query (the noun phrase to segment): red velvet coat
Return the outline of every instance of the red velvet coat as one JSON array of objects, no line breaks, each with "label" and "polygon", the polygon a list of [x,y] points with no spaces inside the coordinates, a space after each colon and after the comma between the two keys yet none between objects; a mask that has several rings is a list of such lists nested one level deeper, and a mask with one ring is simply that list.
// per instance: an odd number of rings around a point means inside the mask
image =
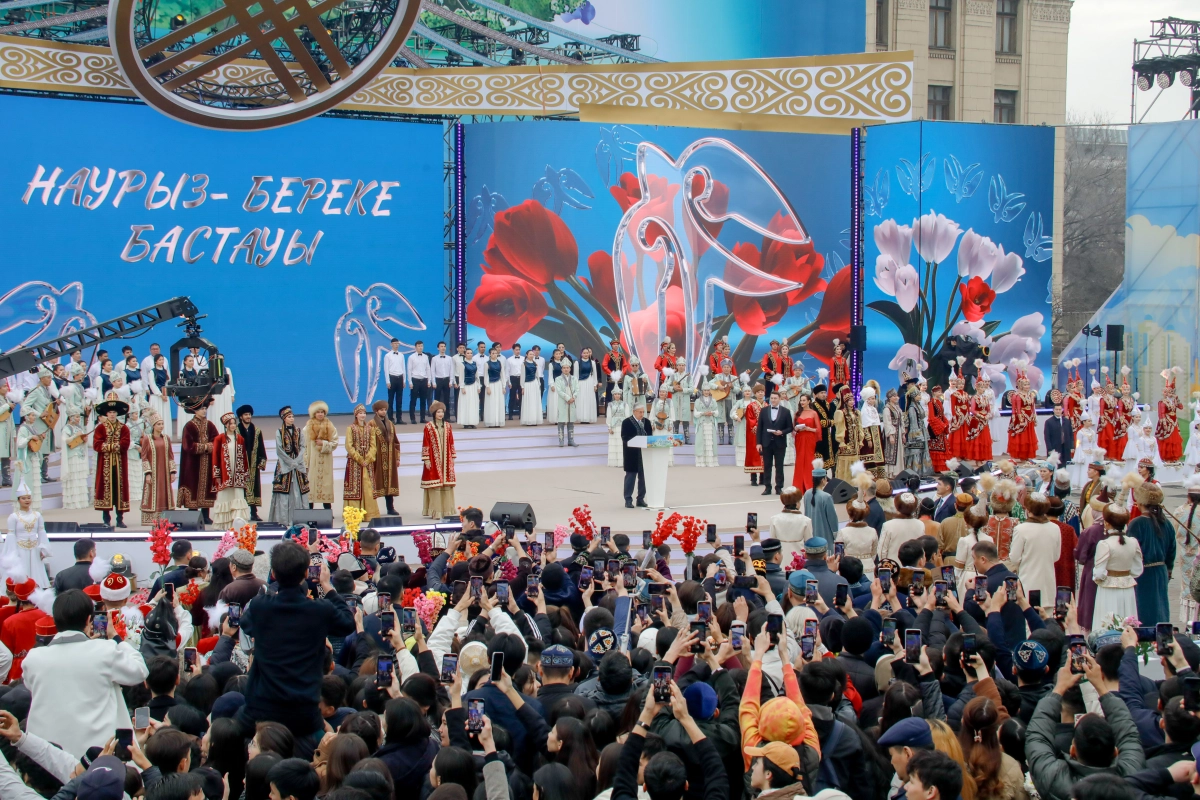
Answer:
[{"label": "red velvet coat", "polygon": [[761,408],[757,400],[746,405],[744,418],[746,427],[745,439],[746,443],[746,449],[744,461],[744,472],[754,474],[763,472],[763,456],[757,449],[757,433],[758,421]]},{"label": "red velvet coat", "polygon": [[456,486],[455,466],[456,454],[452,429],[448,423],[440,429],[431,421],[425,424],[423,435],[422,454],[423,465],[421,483],[422,489],[435,489]]},{"label": "red velvet coat", "polygon": [[130,430],[122,422],[103,419],[96,427],[93,434],[93,447],[97,454],[97,462],[94,489],[94,509],[124,512],[129,510],[128,461],[128,450],[130,446]]},{"label": "red velvet coat", "polygon": [[219,434],[216,426],[210,421],[193,417],[185,426],[183,430],[179,466],[179,486],[177,497],[179,504],[188,509],[213,508],[216,493],[212,485],[212,452],[213,442]]},{"label": "red velvet coat", "polygon": [[49,616],[35,606],[23,610],[6,619],[0,629],[0,640],[9,650],[14,658],[5,683],[21,679],[23,659],[36,645],[35,625],[40,619]]},{"label": "red velvet coat", "polygon": [[236,450],[234,458],[234,470],[232,474],[228,470],[225,449],[232,444],[226,433],[221,433],[213,440],[212,463],[212,489],[214,493],[230,487],[245,489],[248,470],[247,469],[245,448],[243,438],[240,434],[236,434]]}]

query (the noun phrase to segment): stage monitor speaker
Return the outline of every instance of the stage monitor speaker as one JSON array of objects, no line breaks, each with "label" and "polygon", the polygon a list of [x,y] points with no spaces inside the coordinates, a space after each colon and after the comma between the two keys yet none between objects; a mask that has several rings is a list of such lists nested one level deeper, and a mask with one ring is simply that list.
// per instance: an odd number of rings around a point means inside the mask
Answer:
[{"label": "stage monitor speaker", "polygon": [[325,529],[329,529],[333,528],[333,513],[331,509],[316,508],[318,509],[297,510],[292,513],[292,520],[294,524]]},{"label": "stage monitor speaker", "polygon": [[85,534],[95,533],[114,532],[114,527],[110,524],[107,525],[102,523],[85,523],[79,524],[79,532]]},{"label": "stage monitor speaker", "polygon": [[60,521],[45,521],[44,526],[47,533],[78,533],[80,529],[79,523],[72,521],[68,522]]},{"label": "stage monitor speaker", "polygon": [[954,471],[959,478],[973,477],[975,473],[968,465],[960,461],[955,470]]},{"label": "stage monitor speaker", "polygon": [[1109,324],[1106,329],[1106,350],[1110,352],[1122,352],[1124,349],[1124,326],[1120,324]]},{"label": "stage monitor speaker", "polygon": [[910,480],[915,479],[919,482],[921,479],[919,474],[911,470],[905,469],[892,478],[893,490],[899,488],[906,490],[909,484]]},{"label": "stage monitor speaker", "polygon": [[508,502],[497,502],[490,511],[490,520],[500,525],[504,525],[507,516],[507,523],[518,528],[536,526],[536,517],[532,508],[528,503]]},{"label": "stage monitor speaker", "polygon": [[397,515],[392,516],[384,516],[378,517],[371,521],[369,527],[376,529],[399,527],[403,525],[402,517]]},{"label": "stage monitor speaker", "polygon": [[205,529],[202,512],[198,510],[169,510],[163,513],[166,521],[173,525],[176,531],[182,531],[203,532]]},{"label": "stage monitor speaker", "polygon": [[851,326],[849,340],[849,350],[859,352],[865,352],[866,348],[866,333],[867,329],[865,325]]},{"label": "stage monitor speaker", "polygon": [[824,489],[832,498],[835,505],[841,505],[847,502],[857,495],[857,489],[851,484],[845,481],[835,478],[831,478],[828,482]]}]

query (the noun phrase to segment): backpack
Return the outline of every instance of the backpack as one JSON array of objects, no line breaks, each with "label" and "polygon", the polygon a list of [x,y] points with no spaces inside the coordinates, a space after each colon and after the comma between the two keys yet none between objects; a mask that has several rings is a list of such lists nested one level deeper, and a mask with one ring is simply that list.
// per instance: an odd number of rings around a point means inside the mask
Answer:
[{"label": "backpack", "polygon": [[821,757],[817,776],[815,782],[815,790],[819,791],[829,788],[840,789],[840,780],[832,764],[832,754],[836,752],[840,740],[846,729],[846,725],[835,719],[832,731],[821,747]]}]

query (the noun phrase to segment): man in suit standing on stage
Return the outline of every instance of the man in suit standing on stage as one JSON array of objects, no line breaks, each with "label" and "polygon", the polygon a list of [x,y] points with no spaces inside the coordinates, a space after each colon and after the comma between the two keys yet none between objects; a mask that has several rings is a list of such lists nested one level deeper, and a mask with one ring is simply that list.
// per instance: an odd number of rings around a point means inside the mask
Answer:
[{"label": "man in suit standing on stage", "polygon": [[1061,465],[1069,464],[1073,456],[1074,444],[1074,432],[1069,418],[1064,415],[1062,404],[1056,404],[1053,408],[1053,415],[1047,419],[1044,425],[1043,434],[1047,450],[1047,457],[1050,453],[1059,452]]},{"label": "man in suit standing on stage", "polygon": [[645,405],[636,405],[633,409],[633,415],[623,420],[621,432],[624,466],[624,495],[626,508],[634,508],[633,495],[635,480],[637,485],[637,507],[648,507],[645,502],[646,486],[642,457],[642,449],[629,446],[630,440],[636,437],[652,435],[650,421],[645,418]]},{"label": "man in suit standing on stage", "polygon": [[757,430],[757,449],[763,459],[763,495],[771,495],[770,481],[772,462],[774,466],[774,476],[775,494],[781,494],[784,483],[784,462],[787,446],[787,436],[793,432],[793,424],[790,410],[780,404],[780,393],[774,389],[770,396],[770,406],[759,414]]}]

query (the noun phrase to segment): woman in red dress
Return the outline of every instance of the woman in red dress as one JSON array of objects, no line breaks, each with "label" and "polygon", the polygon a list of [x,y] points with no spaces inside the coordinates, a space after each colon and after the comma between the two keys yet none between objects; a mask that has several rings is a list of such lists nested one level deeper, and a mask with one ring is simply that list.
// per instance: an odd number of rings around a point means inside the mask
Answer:
[{"label": "woman in red dress", "polygon": [[850,385],[850,380],[848,362],[844,356],[845,346],[837,339],[833,339],[833,345],[834,355],[831,362],[831,386],[846,385]]},{"label": "woman in red dress", "polygon": [[757,448],[757,428],[759,413],[764,404],[765,388],[763,384],[754,384],[754,400],[748,404],[745,411],[746,441],[746,447],[744,471],[750,475],[752,486],[758,486],[758,477],[763,471],[763,462],[762,455]]},{"label": "woman in red dress", "polygon": [[963,460],[971,458],[967,455],[966,434],[970,413],[971,397],[965,390],[965,382],[960,371],[949,378],[951,389],[949,394],[950,408],[946,438],[945,455],[947,459],[952,458]]},{"label": "woman in red dress", "polygon": [[820,418],[812,406],[812,397],[803,393],[798,396],[799,405],[795,421],[795,442],[796,460],[792,485],[803,492],[813,487],[812,476],[812,463],[816,455],[815,449],[821,433]]},{"label": "woman in red dress", "polygon": [[971,461],[980,463],[992,460],[993,454],[993,444],[990,432],[990,420],[994,412],[993,404],[994,398],[990,386],[990,379],[981,372],[976,380],[976,395],[971,399],[968,411],[968,419],[964,427],[964,457]]},{"label": "woman in red dress", "polygon": [[438,520],[457,513],[454,490],[456,484],[455,467],[456,454],[451,426],[445,419],[446,407],[439,401],[435,401],[430,408],[432,420],[426,423],[423,434],[422,457],[423,466],[421,484],[424,491],[423,515]]},{"label": "woman in red dress", "polygon": [[1164,464],[1175,464],[1182,461],[1183,453],[1182,439],[1178,424],[1178,415],[1182,408],[1182,404],[1176,395],[1176,375],[1182,372],[1181,368],[1174,367],[1161,373],[1165,380],[1163,397],[1158,404],[1158,420],[1154,436],[1158,440],[1159,454]]},{"label": "woman in red dress", "polygon": [[1011,458],[1018,462],[1029,461],[1037,455],[1036,414],[1036,396],[1030,389],[1030,383],[1026,371],[1027,365],[1018,362],[1015,370],[1017,390],[1011,395],[1011,407],[1012,413],[1009,424],[1007,450]]},{"label": "woman in red dress", "polygon": [[1115,394],[1115,387],[1108,375],[1108,366],[1102,366],[1101,371],[1104,377],[1104,383],[1103,390],[1100,396],[1100,406],[1099,419],[1097,423],[1097,446],[1104,449],[1109,460],[1118,461],[1123,460],[1123,451],[1117,449],[1116,436],[1117,416],[1119,412],[1119,402]]}]

